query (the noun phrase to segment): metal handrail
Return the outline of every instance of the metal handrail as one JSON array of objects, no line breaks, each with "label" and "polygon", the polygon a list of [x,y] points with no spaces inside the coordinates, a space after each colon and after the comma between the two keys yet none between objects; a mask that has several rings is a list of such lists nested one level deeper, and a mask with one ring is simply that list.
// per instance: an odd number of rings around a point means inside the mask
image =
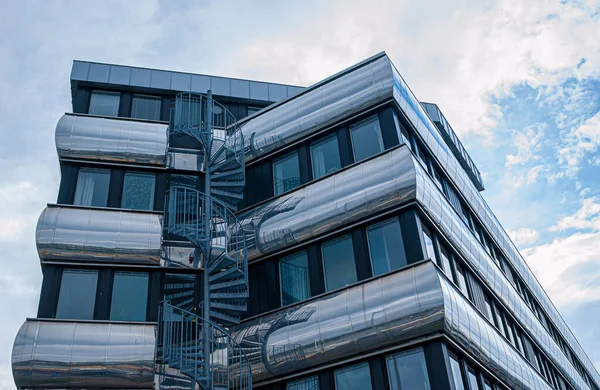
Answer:
[{"label": "metal handrail", "polygon": [[[194,379],[197,383],[206,388],[224,387],[234,390],[252,390],[251,366],[242,348],[228,333],[224,328],[187,310],[174,306],[167,302],[162,302],[160,339],[162,346],[162,361],[171,366],[179,368],[181,372]],[[202,337],[206,334],[210,334],[210,360],[207,371],[203,365],[207,363],[202,360],[204,344]]]},{"label": "metal handrail", "polygon": [[[238,268],[247,274],[247,250],[246,234],[236,216],[221,202],[199,191],[181,186],[173,186],[166,192],[164,225],[169,233],[186,238],[201,249],[209,261],[208,266],[221,255],[225,254],[238,265]],[[205,218],[205,212],[208,208],[212,211],[210,219]],[[210,247],[212,253],[207,253]],[[210,221],[210,226],[205,225]]]}]

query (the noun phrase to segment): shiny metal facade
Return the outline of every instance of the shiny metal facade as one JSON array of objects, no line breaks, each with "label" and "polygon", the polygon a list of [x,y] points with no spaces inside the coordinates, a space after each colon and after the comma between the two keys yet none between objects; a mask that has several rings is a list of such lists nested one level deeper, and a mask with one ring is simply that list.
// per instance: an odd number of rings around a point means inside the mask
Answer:
[{"label": "shiny metal facade", "polygon": [[144,212],[130,212],[117,210],[95,209],[87,209],[74,207],[54,206],[48,206],[42,213],[38,221],[36,231],[36,242],[39,256],[42,262],[53,261],[61,261],[126,264],[137,264],[160,265],[162,227],[161,229],[161,214]]},{"label": "shiny metal facade", "polygon": [[116,118],[107,118],[85,115],[65,114],[60,119],[56,127],[55,140],[59,158],[83,159],[90,160],[165,166],[165,154],[167,143],[167,125],[162,123],[155,123]]},{"label": "shiny metal facade", "polygon": [[248,250],[248,258],[253,259],[334,230],[408,201],[415,198],[415,178],[414,161],[410,150],[403,146],[361,163],[321,180],[275,199],[238,215],[238,220],[247,234]]},{"label": "shiny metal facade", "polygon": [[373,61],[368,61],[350,71],[346,71],[338,77],[334,77],[281,104],[275,105],[253,119],[241,125],[246,144],[246,162],[264,155],[313,133],[325,127],[364,110],[380,102],[391,99],[392,95],[392,68],[389,59],[385,56],[376,56]]},{"label": "shiny metal facade", "polygon": [[303,87],[222,77],[186,73],[100,63],[80,61],[74,61],[71,73],[71,81],[76,82],[108,84],[112,86],[119,86],[149,88],[166,91],[207,93],[209,89],[216,95],[235,98],[249,99],[267,102],[274,102],[282,100],[294,95],[303,90]]},{"label": "shiny metal facade", "polygon": [[415,159],[417,197],[417,201],[443,232],[445,237],[454,244],[487,285],[505,305],[506,309],[510,311],[542,350],[551,359],[570,382],[579,389],[590,389],[581,376],[531,310],[521,298],[489,254],[475,237],[464,221],[459,216],[425,170],[419,161]]},{"label": "shiny metal facade", "polygon": [[233,336],[250,357],[254,382],[261,382],[277,376],[290,375],[341,359],[355,357],[393,346],[405,341],[439,332],[445,332],[461,346],[484,362],[487,367],[514,389],[552,389],[529,364],[467,300],[445,277],[433,262],[430,261],[338,291],[315,300],[297,304],[266,316],[243,323],[233,329]]},{"label": "shiny metal facade", "polygon": [[33,320],[28,319],[18,332],[13,348],[12,357],[12,366],[15,383],[20,388],[38,387],[45,388],[64,388],[68,387],[85,388],[154,388],[155,326],[150,324],[73,322]]}]

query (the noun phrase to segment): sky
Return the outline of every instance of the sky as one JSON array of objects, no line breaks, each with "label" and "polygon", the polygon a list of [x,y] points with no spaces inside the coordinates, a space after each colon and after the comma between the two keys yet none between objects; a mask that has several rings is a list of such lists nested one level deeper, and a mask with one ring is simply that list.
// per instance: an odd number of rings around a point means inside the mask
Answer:
[{"label": "sky", "polygon": [[63,113],[71,110],[69,75],[73,59],[122,64],[268,81],[307,86],[385,49],[415,94],[422,101],[437,103],[463,142],[484,177],[486,190],[482,193],[593,362],[600,368],[600,173],[600,0],[563,1],[539,0],[446,0],[295,1],[74,1],[3,1],[0,23],[0,267],[0,389],[14,389],[9,359],[14,337],[27,316],[35,318],[42,276],[35,246],[35,224],[46,203],[55,203],[60,176],[54,140],[55,125]]}]

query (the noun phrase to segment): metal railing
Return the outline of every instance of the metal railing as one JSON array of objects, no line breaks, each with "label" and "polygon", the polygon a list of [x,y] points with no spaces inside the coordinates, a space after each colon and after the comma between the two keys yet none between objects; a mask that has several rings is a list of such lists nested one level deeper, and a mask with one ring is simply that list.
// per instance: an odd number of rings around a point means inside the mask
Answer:
[{"label": "metal railing", "polygon": [[[167,302],[163,302],[160,312],[159,340],[161,344],[162,362],[180,370],[180,372],[188,376],[198,383],[201,387],[210,389],[222,387],[232,390],[248,390],[252,389],[251,367],[242,349],[229,335],[225,329],[189,311],[174,306]],[[210,349],[208,362],[204,361],[204,345],[208,345]],[[206,344],[203,339],[208,333],[210,341]]]},{"label": "metal railing", "polygon": [[[178,235],[187,239],[200,248],[209,260],[209,265],[221,255],[225,255],[236,263],[239,269],[247,273],[246,235],[236,217],[227,207],[217,200],[197,190],[173,185],[167,193],[165,203],[164,225],[168,233]],[[207,209],[211,209],[211,218],[205,218],[205,213]],[[211,254],[206,253],[209,246]]]}]

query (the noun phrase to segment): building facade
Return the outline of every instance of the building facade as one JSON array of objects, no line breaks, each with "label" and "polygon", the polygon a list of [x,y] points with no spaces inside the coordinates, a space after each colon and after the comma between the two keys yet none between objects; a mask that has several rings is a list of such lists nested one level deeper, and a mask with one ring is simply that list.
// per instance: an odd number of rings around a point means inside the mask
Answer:
[{"label": "building facade", "polygon": [[484,188],[481,175],[437,105],[418,101],[385,53],[381,53],[307,88],[260,82],[76,61],[71,74],[73,113],[66,113],[56,125],[56,143],[62,175],[57,202],[44,209],[37,225],[36,242],[44,274],[37,318],[27,319],[16,337],[12,358],[14,379],[19,388],[256,388],[268,390],[383,390],[600,389],[600,376],[480,194]]}]

